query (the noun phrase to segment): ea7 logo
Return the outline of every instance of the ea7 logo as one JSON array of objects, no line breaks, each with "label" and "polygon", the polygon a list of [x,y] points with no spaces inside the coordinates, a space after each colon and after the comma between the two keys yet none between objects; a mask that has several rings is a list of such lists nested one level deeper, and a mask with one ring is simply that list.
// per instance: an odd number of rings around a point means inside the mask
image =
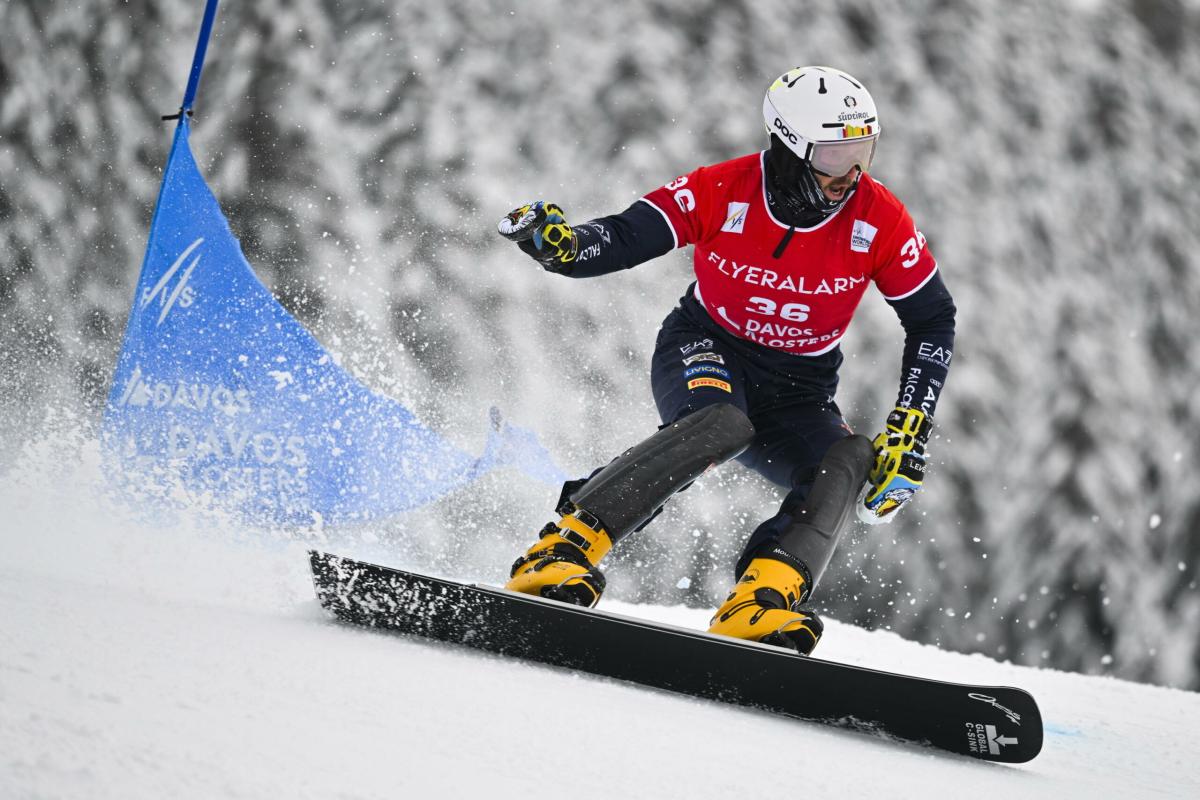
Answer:
[{"label": "ea7 logo", "polygon": [[158,300],[160,312],[155,325],[160,326],[175,305],[186,308],[195,301],[195,290],[188,286],[190,276],[199,263],[200,255],[196,256],[176,280],[176,276],[187,259],[205,239],[199,237],[181,253],[172,265],[160,278],[154,287],[144,292],[140,304],[140,309],[145,310],[153,301]]}]

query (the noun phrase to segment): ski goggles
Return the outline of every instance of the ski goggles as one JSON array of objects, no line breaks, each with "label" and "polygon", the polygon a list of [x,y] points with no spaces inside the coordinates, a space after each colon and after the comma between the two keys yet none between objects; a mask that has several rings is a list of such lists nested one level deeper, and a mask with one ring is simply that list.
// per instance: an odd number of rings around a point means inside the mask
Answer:
[{"label": "ski goggles", "polygon": [[868,171],[876,147],[877,135],[844,141],[811,143],[810,147],[809,160],[812,168],[826,177],[839,177],[844,175],[857,165],[864,172]]}]

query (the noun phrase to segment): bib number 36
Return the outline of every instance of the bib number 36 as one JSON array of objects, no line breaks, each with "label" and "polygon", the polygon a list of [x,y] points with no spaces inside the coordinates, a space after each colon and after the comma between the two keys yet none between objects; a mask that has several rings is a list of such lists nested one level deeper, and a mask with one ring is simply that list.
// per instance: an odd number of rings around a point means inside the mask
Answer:
[{"label": "bib number 36", "polygon": [[808,305],[800,303],[788,303],[780,307],[772,299],[755,296],[748,299],[751,304],[746,310],[751,313],[767,316],[777,316],[782,319],[791,322],[803,322],[808,320],[811,309]]},{"label": "bib number 36", "polygon": [[903,257],[901,264],[903,268],[908,269],[916,265],[920,259],[921,251],[926,246],[926,239],[920,231],[916,231],[915,236],[907,240],[901,248],[900,252]]}]

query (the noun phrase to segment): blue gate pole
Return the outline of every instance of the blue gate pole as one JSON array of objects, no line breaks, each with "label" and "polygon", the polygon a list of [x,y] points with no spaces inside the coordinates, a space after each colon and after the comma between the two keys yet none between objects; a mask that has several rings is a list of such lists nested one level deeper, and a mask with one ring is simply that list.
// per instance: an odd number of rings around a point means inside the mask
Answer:
[{"label": "blue gate pole", "polygon": [[187,116],[191,116],[193,104],[196,96],[207,49],[216,15],[219,0],[207,0],[204,14],[186,89],[183,101],[178,114],[164,116],[163,120],[179,119],[181,124]]}]

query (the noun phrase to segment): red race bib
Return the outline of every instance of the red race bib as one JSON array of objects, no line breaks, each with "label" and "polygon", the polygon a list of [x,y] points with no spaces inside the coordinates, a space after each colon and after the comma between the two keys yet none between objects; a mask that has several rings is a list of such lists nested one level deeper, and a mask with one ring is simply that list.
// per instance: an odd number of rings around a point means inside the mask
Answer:
[{"label": "red race bib", "polygon": [[773,217],[767,205],[763,166],[764,152],[701,168],[649,193],[642,199],[662,213],[674,234],[676,247],[694,244],[695,297],[716,322],[734,335],[774,349],[800,355],[817,355],[833,349],[843,336],[869,282],[874,282],[887,299],[900,299],[917,291],[935,274],[937,265],[903,205],[881,184],[864,173],[851,197],[833,214],[811,229],[796,229],[779,259],[772,255],[790,228]]}]

